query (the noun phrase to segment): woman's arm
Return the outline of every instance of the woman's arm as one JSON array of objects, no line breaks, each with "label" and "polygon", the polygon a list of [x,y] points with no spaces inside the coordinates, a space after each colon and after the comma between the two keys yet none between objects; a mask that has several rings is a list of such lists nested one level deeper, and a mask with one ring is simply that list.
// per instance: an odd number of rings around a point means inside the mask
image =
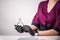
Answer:
[{"label": "woman's arm", "polygon": [[51,30],[42,31],[38,31],[38,36],[41,36],[39,35],[44,36],[51,36],[58,35],[58,32],[53,29],[49,29]]},{"label": "woman's arm", "polygon": [[[53,29],[49,29],[51,30],[39,31],[38,30],[38,34],[37,32],[38,36],[48,36],[52,35],[50,36],[57,35],[58,35],[58,32]],[[34,30],[39,29],[35,26],[33,25],[31,26],[32,30],[36,31]]]}]

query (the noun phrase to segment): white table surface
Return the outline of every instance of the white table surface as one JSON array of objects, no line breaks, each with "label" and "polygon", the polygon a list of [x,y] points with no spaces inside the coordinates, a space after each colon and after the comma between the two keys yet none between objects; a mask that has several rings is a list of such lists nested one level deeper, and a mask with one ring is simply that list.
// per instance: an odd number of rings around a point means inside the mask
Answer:
[{"label": "white table surface", "polygon": [[31,36],[31,35],[27,33],[22,33],[24,34],[16,35],[0,35],[0,40],[57,40],[59,36]]}]

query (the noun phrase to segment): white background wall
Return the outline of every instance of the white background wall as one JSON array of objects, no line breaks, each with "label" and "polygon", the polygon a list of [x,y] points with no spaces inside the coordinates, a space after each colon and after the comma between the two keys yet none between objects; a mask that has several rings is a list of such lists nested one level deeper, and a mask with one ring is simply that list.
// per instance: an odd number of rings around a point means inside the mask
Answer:
[{"label": "white background wall", "polygon": [[15,28],[14,25],[17,24],[19,18],[21,18],[21,20],[22,20],[24,24],[29,25],[31,25],[32,18],[33,18],[37,11],[38,5],[41,1],[44,1],[42,0],[0,0],[0,35],[11,35],[12,33],[12,35],[16,34],[20,34],[13,28]]}]

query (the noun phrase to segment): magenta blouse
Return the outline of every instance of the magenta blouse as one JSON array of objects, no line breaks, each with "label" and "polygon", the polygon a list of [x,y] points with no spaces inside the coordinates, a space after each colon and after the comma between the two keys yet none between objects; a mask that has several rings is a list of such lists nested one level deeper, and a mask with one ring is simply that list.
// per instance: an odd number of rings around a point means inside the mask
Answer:
[{"label": "magenta blouse", "polygon": [[54,6],[52,10],[48,13],[47,11],[47,7],[48,1],[44,1],[40,3],[38,7],[38,10],[32,21],[32,25],[36,25],[34,26],[38,27],[38,29],[42,30],[46,30],[53,29],[57,31],[57,33],[58,31],[60,35],[60,1],[57,2]]}]

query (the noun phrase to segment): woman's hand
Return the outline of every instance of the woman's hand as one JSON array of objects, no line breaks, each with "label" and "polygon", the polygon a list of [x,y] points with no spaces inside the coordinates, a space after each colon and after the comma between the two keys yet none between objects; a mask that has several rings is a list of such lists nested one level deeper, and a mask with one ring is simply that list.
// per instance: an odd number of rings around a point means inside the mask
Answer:
[{"label": "woman's hand", "polygon": [[49,30],[41,31],[38,31],[38,36],[51,36],[58,35],[58,32],[53,29]]}]

